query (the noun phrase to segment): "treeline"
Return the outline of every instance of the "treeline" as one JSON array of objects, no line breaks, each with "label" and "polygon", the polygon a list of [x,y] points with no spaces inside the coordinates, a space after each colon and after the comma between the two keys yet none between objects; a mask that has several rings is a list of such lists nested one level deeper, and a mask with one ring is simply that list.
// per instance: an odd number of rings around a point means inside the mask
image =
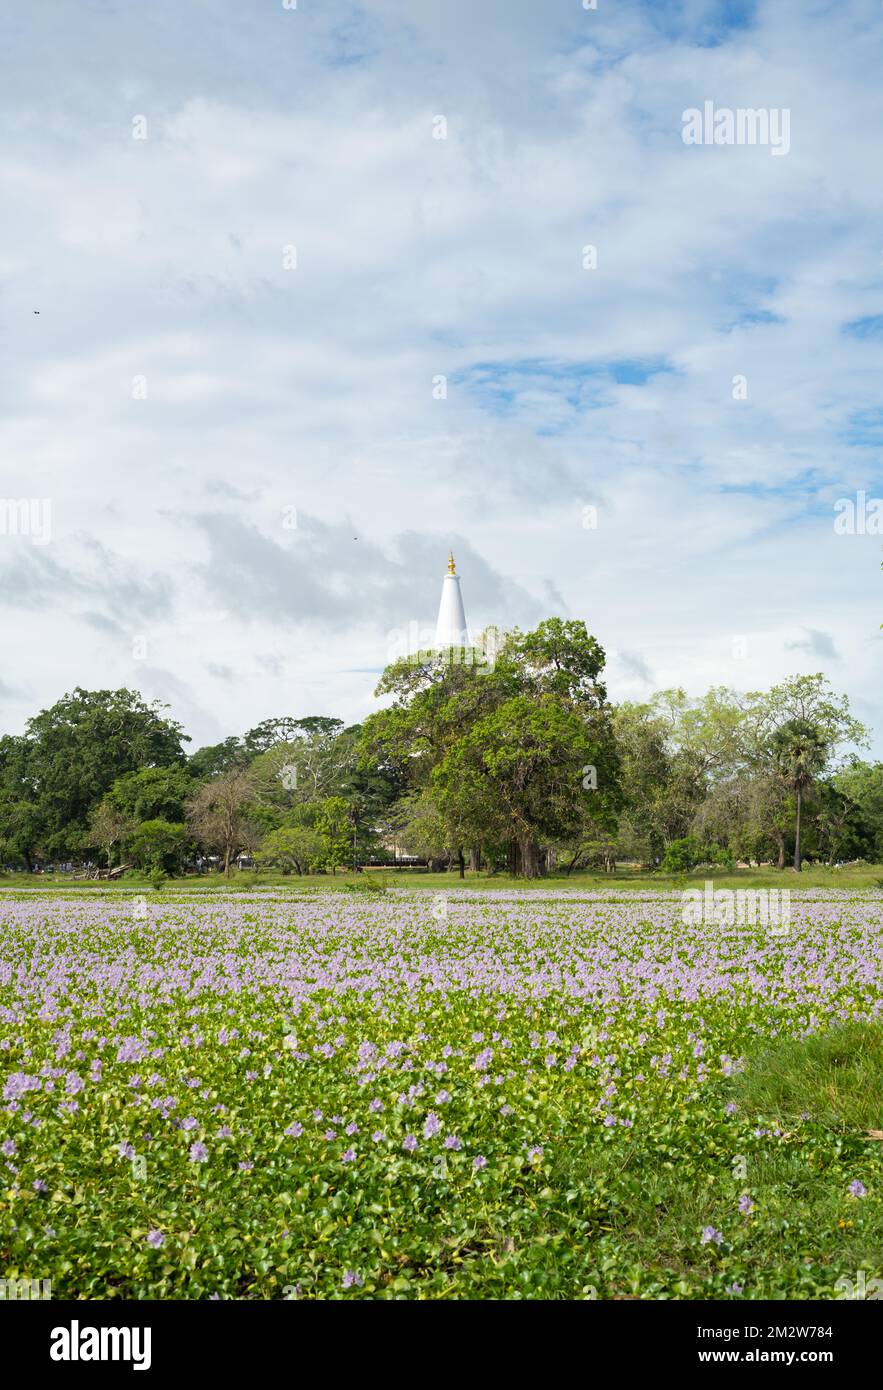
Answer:
[{"label": "treeline", "polygon": [[859,760],[868,734],[820,673],[792,678],[765,692],[739,693],[720,687],[695,700],[676,689],[643,703],[609,704],[603,680],[604,652],[582,623],[550,619],[530,633],[495,634],[493,654],[466,650],[404,658],[386,669],[377,689],[390,703],[355,727],[330,717],[270,718],[244,734],[187,754],[188,737],[163,707],[129,691],[74,691],[30,720],[23,735],[0,737],[0,866],[28,869],[85,861],[167,874],[210,865],[224,872],[244,854],[258,865],[303,875],[412,855],[434,868],[470,867],[534,877],[555,867],[614,866],[621,860],[678,871],[703,863],[766,862],[798,868],[806,860],[883,859],[883,765]]}]

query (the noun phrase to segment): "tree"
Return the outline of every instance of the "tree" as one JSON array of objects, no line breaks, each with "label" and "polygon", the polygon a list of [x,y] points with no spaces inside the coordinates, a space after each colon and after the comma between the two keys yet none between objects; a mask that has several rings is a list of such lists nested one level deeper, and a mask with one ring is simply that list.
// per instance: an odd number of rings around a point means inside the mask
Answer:
[{"label": "tree", "polygon": [[787,834],[790,821],[790,800],[784,780],[776,769],[756,773],[742,772],[712,788],[695,813],[690,829],[705,844],[713,843],[728,849],[732,858],[742,858],[759,863],[766,858],[777,858],[778,868],[784,868]]},{"label": "tree", "polygon": [[437,796],[428,788],[412,791],[396,804],[390,819],[390,830],[407,854],[426,859],[428,867],[443,861],[450,863],[455,851],[449,840],[448,823],[439,807]]},{"label": "tree", "polygon": [[672,815],[669,796],[672,780],[672,761],[669,749],[669,729],[664,719],[650,705],[625,703],[615,708],[613,715],[614,734],[619,755],[623,808],[614,849],[618,849],[620,858],[639,858],[651,863],[661,856],[667,841],[671,839],[673,830],[682,828],[683,816]]},{"label": "tree", "polygon": [[259,864],[280,868],[286,873],[294,872],[300,875],[324,863],[325,846],[322,836],[316,829],[307,824],[281,826],[266,836],[257,857]]},{"label": "tree", "polygon": [[352,837],[352,828],[349,805],[343,797],[330,797],[321,802],[315,824],[315,828],[321,842],[323,863],[333,874],[338,866],[346,863]]},{"label": "tree", "polygon": [[855,843],[868,858],[877,863],[883,858],[883,763],[870,764],[853,757],[848,764],[835,773],[832,780],[834,788],[846,797],[854,811]]},{"label": "tree", "polygon": [[848,697],[835,695],[823,673],[793,677],[765,692],[751,692],[745,697],[744,706],[745,715],[742,738],[746,758],[751,762],[765,764],[776,760],[775,734],[780,728],[797,720],[806,727],[811,727],[826,753],[826,762],[835,761],[844,745],[864,746],[867,742],[867,729],[850,714]]},{"label": "tree", "polygon": [[303,738],[322,737],[333,740],[343,727],[341,719],[318,716],[310,716],[298,719],[291,717],[271,718],[263,721],[244,735],[242,745],[248,757],[253,758],[281,743],[291,743]]},{"label": "tree", "polygon": [[[396,662],[384,672],[377,693],[394,695],[393,705],[364,721],[361,745],[364,756],[399,778],[412,792],[429,788],[445,822],[445,841],[454,847],[463,874],[463,849],[504,849],[513,871],[534,877],[545,869],[541,843],[581,833],[586,815],[603,817],[618,800],[618,767],[606,692],[601,680],[604,652],[582,623],[550,619],[531,633],[511,632],[502,641],[492,664],[431,654]],[[590,764],[594,786],[588,794],[584,782]]]},{"label": "tree", "polygon": [[187,825],[194,838],[207,849],[215,850],[223,860],[223,871],[225,878],[229,877],[230,862],[238,853],[256,849],[259,837],[254,821],[249,812],[255,790],[254,781],[250,773],[234,766],[218,774],[213,780],[202,785],[188,802],[186,816]]},{"label": "tree", "polygon": [[[747,762],[755,770],[780,781],[795,796],[795,826],[794,867],[799,870],[801,863],[800,831],[804,796],[817,778],[832,768],[846,745],[861,746],[867,742],[867,729],[850,714],[847,696],[835,696],[823,672],[790,678],[766,692],[751,692],[745,697],[742,740]],[[784,855],[780,853],[780,865],[784,865]]]},{"label": "tree", "polygon": [[131,839],[130,851],[137,865],[142,868],[154,872],[180,873],[187,855],[193,846],[184,824],[168,822],[160,817],[145,821],[138,825]]},{"label": "tree", "polygon": [[157,819],[178,823],[183,822],[185,803],[194,791],[193,777],[183,764],[164,767],[148,767],[126,774],[115,781],[106,798],[113,805],[139,822]]},{"label": "tree", "polygon": [[108,867],[112,866],[115,848],[122,845],[131,838],[137,828],[137,822],[133,816],[122,810],[106,797],[89,814],[89,828],[84,837],[84,844],[97,846],[105,855]]},{"label": "tree", "polygon": [[182,741],[186,739],[179,724],[162,713],[165,707],[155,702],[147,705],[137,693],[125,689],[88,691],[78,687],[55,704],[32,718],[26,726],[25,775],[32,791],[48,855],[77,852],[88,828],[88,815],[118,778],[139,768],[183,764]]},{"label": "tree", "polygon": [[867,831],[858,805],[832,781],[817,783],[814,795],[816,805],[811,827],[816,848],[831,866],[840,858],[860,856],[868,852],[872,858],[876,848],[868,844]]},{"label": "tree", "polygon": [[33,870],[34,862],[42,842],[43,824],[37,801],[37,790],[30,775],[28,758],[30,746],[26,738],[8,735],[0,737],[0,856],[23,862],[29,873]]},{"label": "tree", "polygon": [[687,836],[670,842],[666,847],[661,866],[664,872],[678,874],[686,872],[705,861],[705,855],[695,836]]},{"label": "tree", "polygon": [[817,725],[806,719],[793,718],[787,721],[777,728],[771,739],[773,753],[784,781],[795,794],[796,806],[794,857],[794,869],[799,872],[802,866],[801,845],[801,817],[803,797],[825,765],[828,750],[824,736]]},{"label": "tree", "polygon": [[291,737],[275,742],[255,757],[251,767],[257,794],[262,802],[286,807],[344,794],[348,788],[349,779],[356,767],[357,743],[354,737],[344,737],[342,721],[317,718],[294,722],[311,727],[287,730]]},{"label": "tree", "polygon": [[240,739],[235,736],[230,736],[220,743],[203,747],[194,752],[188,760],[187,767],[192,778],[199,781],[208,780],[234,768],[243,768],[248,765],[249,757]]},{"label": "tree", "polygon": [[438,804],[449,825],[454,827],[456,843],[479,843],[483,838],[510,846],[510,870],[515,874],[534,878],[542,872],[541,843],[565,838],[581,828],[590,797],[597,796],[599,810],[607,798],[602,786],[587,789],[585,768],[607,764],[609,751],[594,741],[591,729],[579,713],[551,697],[538,703],[523,695],[513,697],[475,723],[451,747],[433,770],[432,784],[438,791]]}]

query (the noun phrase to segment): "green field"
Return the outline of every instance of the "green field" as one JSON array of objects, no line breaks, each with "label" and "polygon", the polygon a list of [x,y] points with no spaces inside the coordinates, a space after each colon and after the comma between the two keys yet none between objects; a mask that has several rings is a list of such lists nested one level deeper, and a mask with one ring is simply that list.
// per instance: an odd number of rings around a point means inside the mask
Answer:
[{"label": "green field", "polygon": [[789,930],[707,921],[685,925],[678,893],[617,893],[612,900],[514,891],[481,894],[349,892],[329,892],[153,893],[9,894],[0,903],[0,1275],[50,1281],[55,1298],[800,1299],[874,1296],[883,1278],[883,897],[876,891],[795,893]]},{"label": "green field", "polygon": [[[675,875],[623,867],[611,874],[598,871],[553,872],[536,880],[467,870],[462,880],[457,871],[431,873],[424,869],[371,868],[357,874],[345,870],[332,874],[298,876],[270,871],[231,870],[229,880],[216,873],[166,879],[161,892],[249,892],[260,888],[289,889],[296,895],[371,888],[447,891],[464,887],[492,893],[502,889],[534,893],[552,890],[658,890],[665,892],[701,886],[712,879],[716,888],[787,888],[794,891],[816,888],[852,890],[883,887],[883,864],[863,864],[832,868],[825,866],[805,866],[799,875],[792,869],[741,868],[731,873],[712,867]],[[150,875],[133,872],[116,881],[74,879],[71,875],[10,873],[0,875],[0,893],[20,891],[50,893],[60,889],[79,894],[153,891]]]}]

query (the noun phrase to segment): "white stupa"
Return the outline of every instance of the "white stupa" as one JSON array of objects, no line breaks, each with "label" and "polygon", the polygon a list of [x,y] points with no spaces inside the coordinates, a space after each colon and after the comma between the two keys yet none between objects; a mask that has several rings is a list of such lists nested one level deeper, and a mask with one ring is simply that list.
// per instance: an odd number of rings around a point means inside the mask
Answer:
[{"label": "white stupa", "polygon": [[437,621],[435,645],[438,650],[467,647],[471,645],[460,587],[460,579],[455,570],[454,556],[450,553],[447,572],[444,576]]}]

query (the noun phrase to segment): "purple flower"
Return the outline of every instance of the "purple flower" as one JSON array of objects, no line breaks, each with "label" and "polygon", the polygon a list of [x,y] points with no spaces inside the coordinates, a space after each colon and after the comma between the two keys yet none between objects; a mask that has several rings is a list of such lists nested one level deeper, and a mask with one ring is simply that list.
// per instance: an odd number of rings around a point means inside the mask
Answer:
[{"label": "purple flower", "polygon": [[861,1181],[855,1178],[849,1187],[849,1193],[855,1197],[861,1198],[867,1195],[867,1190]]},{"label": "purple flower", "polygon": [[409,1135],[404,1139],[402,1147],[409,1152],[413,1152],[418,1147],[418,1141],[414,1135]]},{"label": "purple flower", "polygon": [[371,1137],[372,1141],[376,1143],[381,1142],[384,1138],[384,1132],[377,1130],[372,1133]]},{"label": "purple flower", "polygon": [[473,1160],[472,1166],[474,1171],[479,1171],[483,1169],[487,1166],[487,1159],[482,1155],[477,1155]]},{"label": "purple flower", "polygon": [[448,1135],[444,1141],[444,1148],[450,1150],[459,1151],[462,1147],[461,1141],[459,1137],[455,1135]]},{"label": "purple flower", "polygon": [[132,1144],[128,1141],[122,1141],[119,1145],[118,1151],[120,1157],[124,1158],[130,1161],[136,1156],[136,1152]]},{"label": "purple flower", "polygon": [[344,1288],[349,1288],[355,1286],[362,1286],[364,1281],[361,1275],[356,1272],[348,1270],[344,1272],[342,1283]]},{"label": "purple flower", "polygon": [[744,1214],[749,1214],[754,1211],[754,1204],[748,1194],[743,1194],[740,1198],[738,1204],[739,1211]]},{"label": "purple flower", "polygon": [[16,1100],[28,1090],[39,1090],[42,1084],[39,1078],[22,1072],[10,1074],[4,1085],[2,1097],[6,1100]]},{"label": "purple flower", "polygon": [[342,1162],[352,1162],[356,1160],[356,1151],[349,1147],[342,1155]]},{"label": "purple flower", "polygon": [[537,1145],[529,1148],[527,1155],[528,1159],[532,1161],[543,1157],[544,1150],[543,1150],[542,1146]]},{"label": "purple flower", "polygon": [[205,1162],[208,1158],[208,1152],[206,1146],[201,1142],[197,1141],[189,1148],[189,1158],[191,1162]]},{"label": "purple flower", "polygon": [[192,1130],[198,1127],[198,1122],[194,1116],[188,1116],[180,1122],[180,1128],[186,1131]]},{"label": "purple flower", "polygon": [[425,1138],[429,1139],[435,1136],[439,1133],[441,1126],[439,1118],[434,1112],[430,1112],[425,1119],[424,1128],[424,1134]]},{"label": "purple flower", "polygon": [[35,1179],[32,1184],[33,1190],[39,1193],[45,1192],[47,1188],[46,1182],[42,1179]]},{"label": "purple flower", "polygon": [[701,1244],[713,1243],[720,1245],[723,1240],[723,1235],[712,1226],[706,1226],[701,1233]]},{"label": "purple flower", "polygon": [[287,1137],[300,1137],[303,1133],[303,1125],[299,1122],[293,1122],[284,1132]]},{"label": "purple flower", "polygon": [[147,1244],[154,1248],[159,1248],[163,1245],[165,1238],[164,1234],[157,1229],[153,1229],[148,1232],[147,1239]]}]

